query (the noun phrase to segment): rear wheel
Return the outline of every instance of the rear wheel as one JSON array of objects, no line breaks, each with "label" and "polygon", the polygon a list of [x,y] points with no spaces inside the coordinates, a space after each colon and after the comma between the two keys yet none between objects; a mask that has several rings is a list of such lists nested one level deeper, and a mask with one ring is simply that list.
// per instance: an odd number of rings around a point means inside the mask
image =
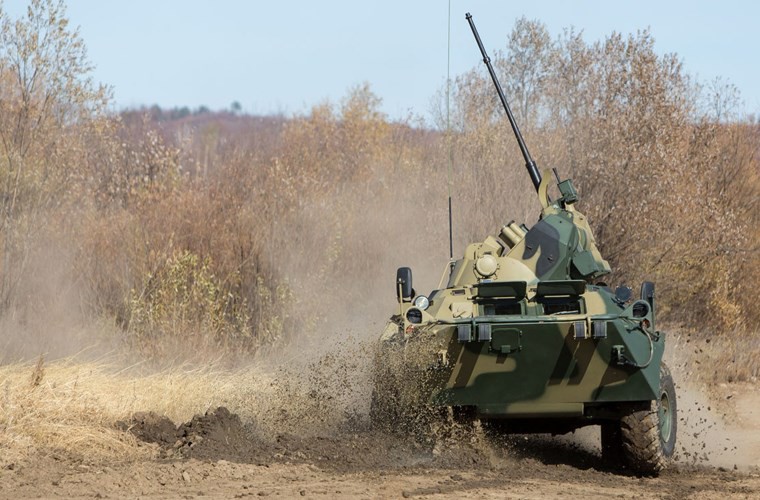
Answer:
[{"label": "rear wheel", "polygon": [[623,455],[631,468],[643,474],[656,474],[660,472],[674,453],[677,427],[677,413],[675,389],[671,374],[665,364],[661,364],[660,371],[660,387],[658,400],[651,402],[648,408],[632,412],[620,419],[620,433]]}]

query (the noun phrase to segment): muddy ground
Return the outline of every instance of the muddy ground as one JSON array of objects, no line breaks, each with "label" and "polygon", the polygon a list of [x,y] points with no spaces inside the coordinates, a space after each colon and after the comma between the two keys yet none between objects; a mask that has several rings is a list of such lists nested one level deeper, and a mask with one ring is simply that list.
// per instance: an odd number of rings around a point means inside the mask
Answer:
[{"label": "muddy ground", "polygon": [[[324,435],[303,437],[285,432],[275,436],[264,436],[254,422],[245,422],[222,406],[179,425],[151,412],[135,414],[131,420],[114,424],[138,437],[142,445],[153,449],[155,460],[136,463],[93,464],[85,457],[46,456],[26,464],[5,463],[0,471],[0,497],[148,498],[228,498],[257,497],[392,498],[396,497],[517,498],[571,497],[760,498],[760,398],[755,384],[724,389],[730,401],[725,419],[732,424],[710,422],[701,416],[690,422],[689,417],[708,410],[697,401],[698,410],[683,409],[682,430],[684,445],[680,446],[678,461],[658,477],[640,477],[623,470],[612,469],[600,459],[595,428],[588,428],[573,435],[556,438],[545,436],[496,436],[479,427],[451,427],[433,437],[373,431],[365,421],[344,422],[340,430]],[[693,403],[684,397],[685,406]]]}]

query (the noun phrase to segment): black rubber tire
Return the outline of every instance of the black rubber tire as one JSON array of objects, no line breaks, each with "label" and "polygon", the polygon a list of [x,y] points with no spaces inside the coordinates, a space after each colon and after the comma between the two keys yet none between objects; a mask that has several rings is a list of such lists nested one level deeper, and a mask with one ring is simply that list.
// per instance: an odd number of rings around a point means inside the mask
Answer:
[{"label": "black rubber tire", "polygon": [[620,424],[623,454],[630,468],[642,474],[657,475],[665,466],[674,453],[675,447],[677,427],[677,418],[676,395],[672,377],[667,366],[663,363],[660,368],[660,387],[658,399],[650,403],[650,408],[633,412],[621,418]]}]

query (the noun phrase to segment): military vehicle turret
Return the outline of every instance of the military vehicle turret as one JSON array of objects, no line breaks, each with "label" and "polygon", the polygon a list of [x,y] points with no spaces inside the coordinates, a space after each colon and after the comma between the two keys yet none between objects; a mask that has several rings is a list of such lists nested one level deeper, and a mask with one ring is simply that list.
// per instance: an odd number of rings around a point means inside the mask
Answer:
[{"label": "military vehicle turret", "polygon": [[390,425],[404,425],[397,417],[414,403],[408,394],[421,394],[426,406],[449,408],[452,414],[498,423],[500,428],[517,433],[566,433],[587,425],[601,425],[602,454],[610,460],[624,459],[622,465],[643,474],[658,474],[673,454],[676,440],[676,396],[672,377],[662,360],[666,335],[656,329],[655,286],[650,282],[641,283],[639,298],[632,298],[631,288],[621,287],[614,291],[598,279],[610,273],[610,266],[600,255],[587,219],[576,208],[579,196],[570,179],[558,181],[559,198],[553,200],[547,195],[551,177],[547,171],[542,177],[526,146],[471,17],[468,13],[467,19],[510,122],[541,204],[540,220],[530,228],[511,221],[483,241],[468,245],[462,258],[452,262],[447,283],[427,296],[415,294],[410,267],[397,269],[396,290],[399,307],[382,335],[371,412],[374,421]]}]

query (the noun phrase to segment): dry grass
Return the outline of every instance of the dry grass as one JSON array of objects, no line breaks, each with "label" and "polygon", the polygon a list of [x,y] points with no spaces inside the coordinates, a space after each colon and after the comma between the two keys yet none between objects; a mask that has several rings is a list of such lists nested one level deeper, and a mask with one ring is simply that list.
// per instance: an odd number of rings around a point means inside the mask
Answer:
[{"label": "dry grass", "polygon": [[22,363],[0,366],[0,437],[1,463],[22,462],[39,455],[61,455],[83,459],[89,462],[126,461],[148,458],[155,453],[155,449],[140,444],[133,436],[118,429],[115,423],[129,418],[135,411],[150,410],[167,416],[176,422],[182,422],[217,405],[239,402],[240,387],[255,378],[252,373],[227,374],[210,370],[196,370],[170,369],[148,375],[139,375],[137,367],[119,371],[110,363],[83,362],[70,358],[44,365],[44,376],[40,377],[37,365]]},{"label": "dry grass", "polygon": [[68,361],[59,361],[47,367],[45,376],[36,384],[31,383],[30,375],[37,373],[34,365],[28,364],[3,365],[0,369],[0,378],[2,403],[0,407],[0,445],[3,463],[22,462],[38,454],[62,454],[78,456],[96,461],[116,458],[126,460],[150,456],[147,449],[138,447],[135,439],[117,430],[114,425],[116,420],[128,414],[129,399],[122,380],[117,377],[108,376],[100,365],[75,363]]},{"label": "dry grass", "polygon": [[137,441],[131,434],[119,429],[118,421],[128,421],[135,412],[151,411],[169,418],[177,424],[188,421],[195,415],[223,405],[236,414],[262,439],[274,439],[278,434],[292,433],[304,436],[326,432],[365,412],[369,402],[369,355],[364,344],[351,340],[334,344],[320,356],[314,348],[307,354],[269,354],[265,369],[261,363],[230,370],[213,361],[198,369],[184,365],[155,370],[139,364],[126,367],[117,359],[88,362],[73,357],[45,363],[41,359],[35,362],[0,365],[0,465],[26,462],[40,456],[63,456],[95,463],[146,459],[156,455],[157,448]]}]

